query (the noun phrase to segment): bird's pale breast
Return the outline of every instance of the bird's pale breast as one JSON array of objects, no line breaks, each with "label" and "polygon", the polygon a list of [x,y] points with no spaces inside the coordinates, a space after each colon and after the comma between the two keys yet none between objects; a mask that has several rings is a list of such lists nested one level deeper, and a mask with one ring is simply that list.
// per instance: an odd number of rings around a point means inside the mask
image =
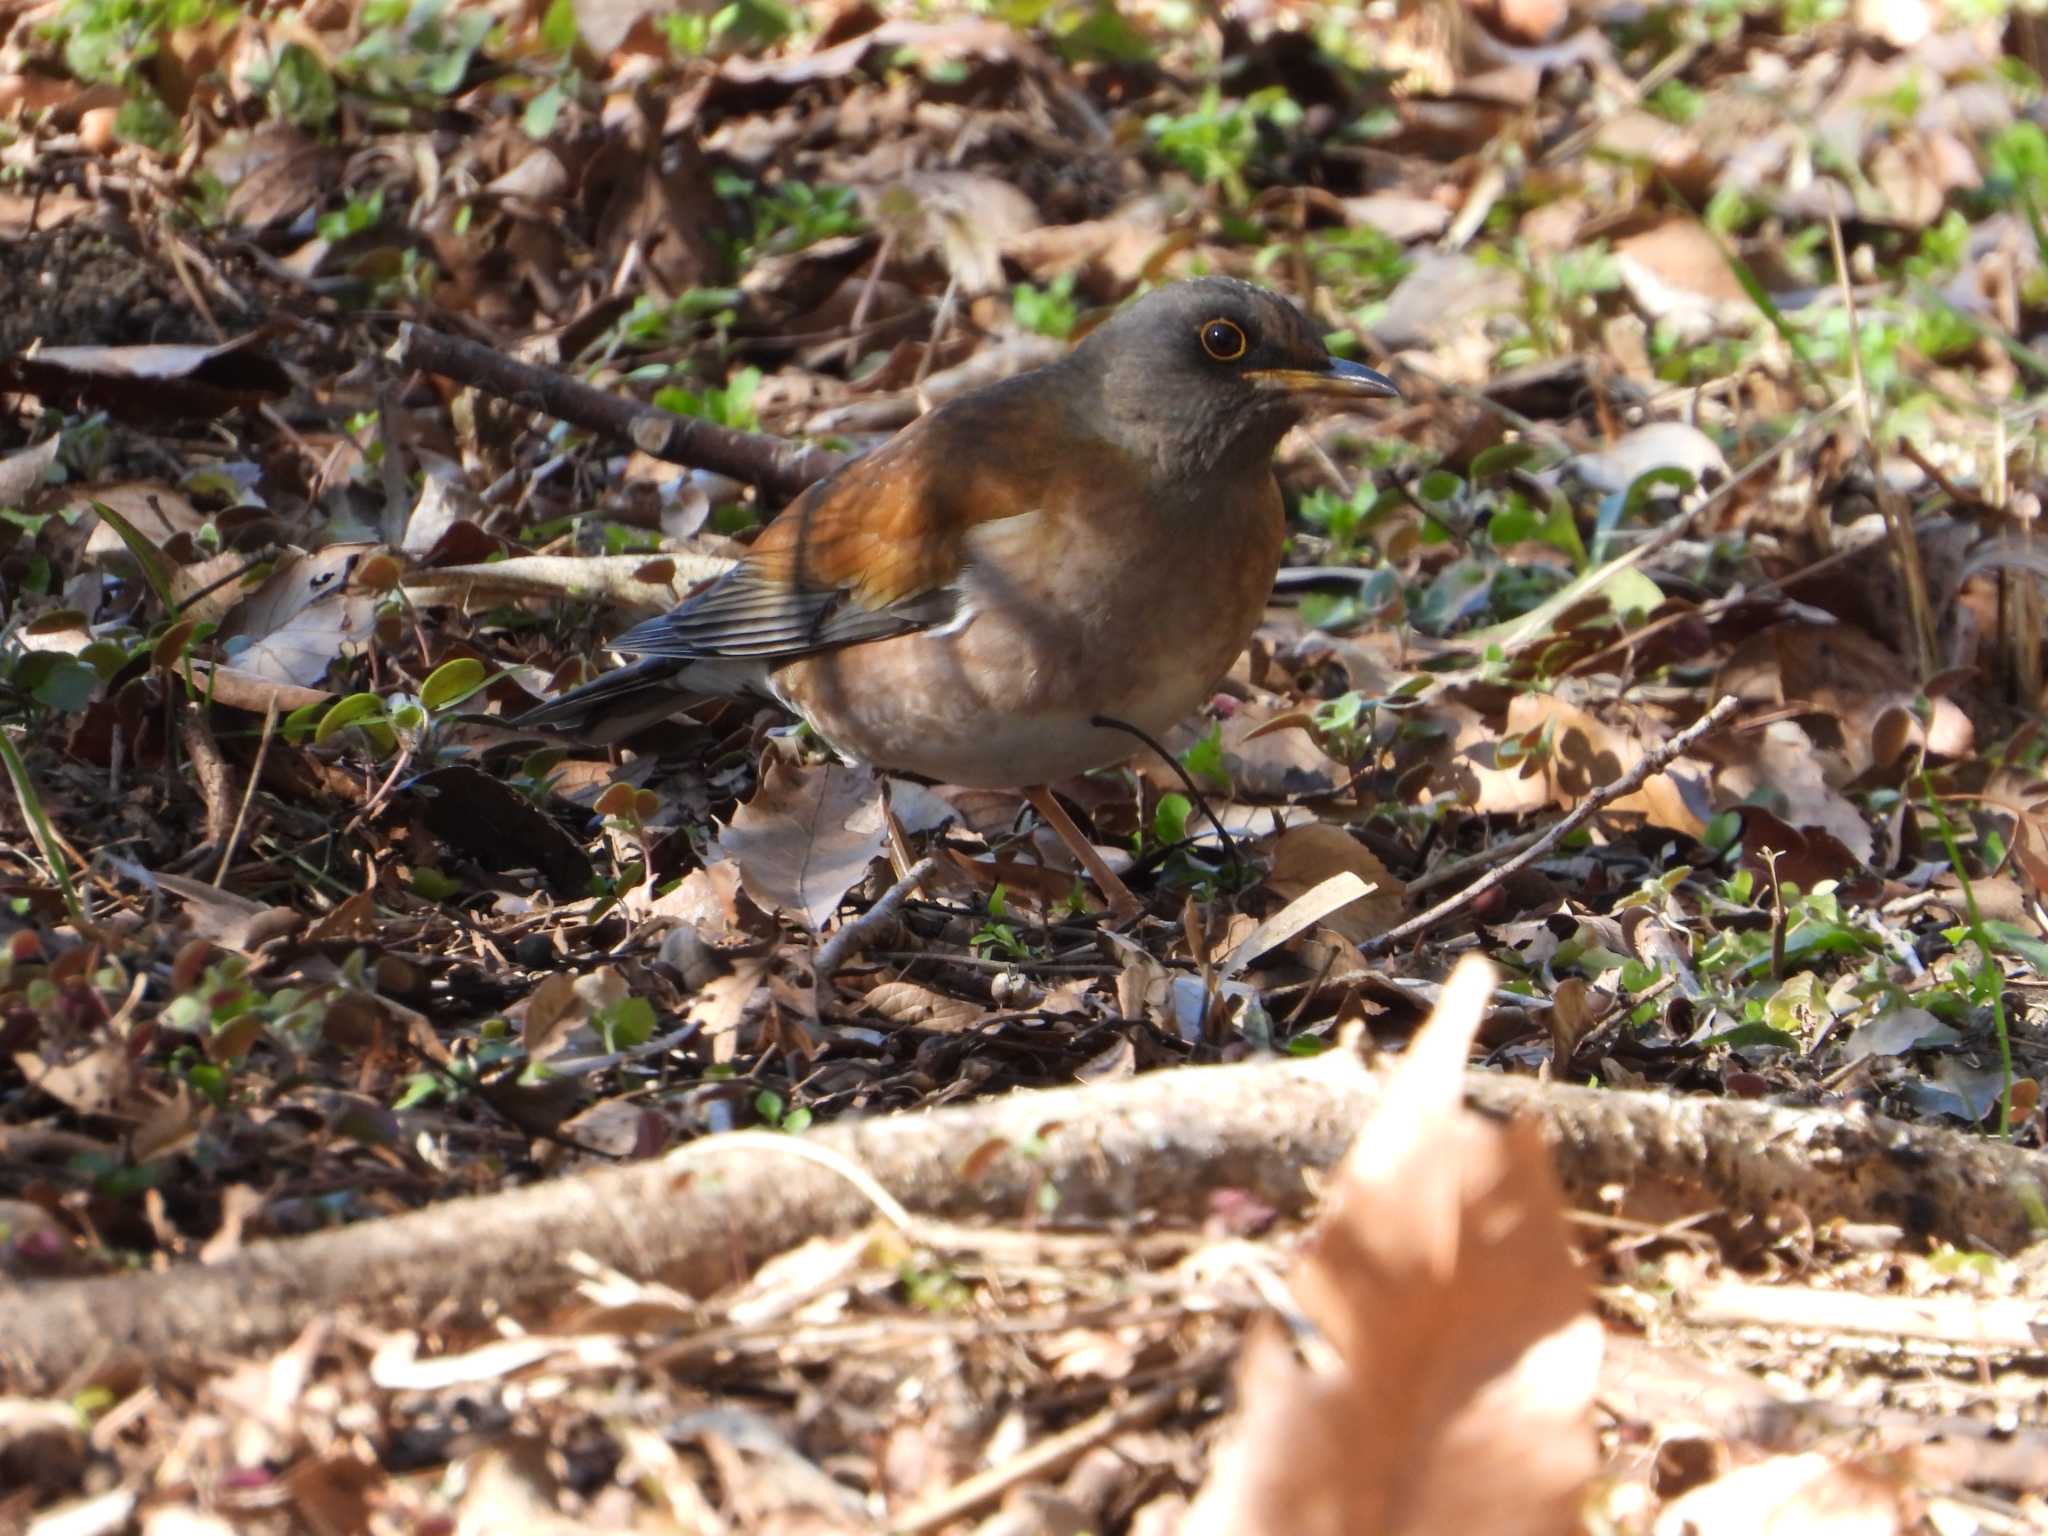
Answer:
[{"label": "bird's pale breast", "polygon": [[978,526],[970,536],[961,584],[965,615],[948,626],[796,659],[775,671],[774,690],[840,750],[875,765],[967,785],[997,787],[1054,781],[1122,760],[1135,748],[1128,734],[1091,725],[1095,716],[1111,716],[1158,735],[1199,708],[1257,628],[1278,562],[1283,523],[1277,488],[1264,470],[1236,495],[1205,495],[1201,511],[1167,496],[1135,509],[1078,505],[1022,514]]}]

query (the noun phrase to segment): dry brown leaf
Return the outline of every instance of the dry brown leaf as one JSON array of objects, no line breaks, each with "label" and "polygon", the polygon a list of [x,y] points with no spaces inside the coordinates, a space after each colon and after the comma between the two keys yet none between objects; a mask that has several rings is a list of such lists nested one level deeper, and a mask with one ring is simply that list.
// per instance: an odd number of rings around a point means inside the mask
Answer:
[{"label": "dry brown leaf", "polygon": [[1325,1213],[1289,1282],[1302,1311],[1321,1336],[1305,1363],[1270,1318],[1252,1336],[1241,1375],[1241,1412],[1183,1529],[1201,1536],[1309,1536],[1484,1531],[1496,1536],[1548,1536],[1577,1531],[1583,1490],[1597,1463],[1589,1410],[1600,1363],[1600,1327],[1587,1311],[1587,1287],[1567,1245],[1562,1199],[1540,1134],[1528,1125],[1490,1126],[1460,1108],[1464,1065],[1494,979],[1491,965],[1469,957],[1447,983],[1442,1001],[1396,1070],[1348,1156]]},{"label": "dry brown leaf", "polygon": [[24,1082],[83,1116],[133,1116],[145,1112],[148,1106],[135,1101],[135,1069],[125,1045],[111,1041],[64,1062],[48,1062],[33,1051],[15,1051],[13,1061]]},{"label": "dry brown leaf", "polygon": [[238,605],[225,632],[224,648],[237,671],[309,688],[324,682],[329,666],[349,647],[367,642],[375,622],[376,596],[352,587],[349,578],[357,563],[377,546],[362,543],[332,545],[312,553],[289,553],[280,559],[267,578]]},{"label": "dry brown leaf", "polygon": [[1823,768],[1823,755],[1808,735],[1796,722],[1781,720],[1741,738],[1742,760],[1725,765],[1715,776],[1721,799],[1762,804],[1790,826],[1805,832],[1822,832],[1847,851],[1858,865],[1867,866],[1875,849],[1873,835],[1861,812],[1829,783]]},{"label": "dry brown leaf", "polygon": [[877,779],[870,770],[837,764],[802,766],[771,758],[754,798],[739,808],[718,839],[723,853],[738,864],[745,892],[767,912],[794,912],[814,931],[820,929],[885,848],[885,817]]},{"label": "dry brown leaf", "polygon": [[739,958],[730,972],[707,980],[692,1000],[689,1017],[712,1043],[714,1059],[720,1062],[731,1060],[736,1051],[738,1029],[763,988],[773,961],[773,954]]},{"label": "dry brown leaf", "polygon": [[303,707],[331,699],[333,695],[326,690],[304,687],[252,674],[238,668],[194,662],[193,670],[200,686],[212,703],[261,714],[274,706],[281,717]]},{"label": "dry brown leaf", "polygon": [[645,885],[625,895],[624,903],[636,919],[659,918],[693,928],[706,943],[717,944],[730,940],[740,932],[740,871],[730,860],[718,860],[688,873],[672,889],[649,899]]},{"label": "dry brown leaf", "polygon": [[152,871],[147,881],[180,898],[185,904],[193,935],[230,950],[251,953],[270,939],[305,926],[305,916],[289,907],[258,902],[190,877]]},{"label": "dry brown leaf", "polygon": [[55,463],[62,440],[60,435],[54,434],[40,443],[0,456],[0,506],[22,506],[42,486],[49,468]]},{"label": "dry brown leaf", "polygon": [[891,1023],[943,1032],[956,1032],[972,1028],[987,1016],[987,1010],[978,1004],[955,998],[909,982],[894,981],[880,984],[868,992],[862,1000],[866,1008]]},{"label": "dry brown leaf", "polygon": [[1292,901],[1338,872],[1353,872],[1375,890],[1323,918],[1323,923],[1353,943],[1362,943],[1398,923],[1405,914],[1406,884],[1389,872],[1375,854],[1342,828],[1318,822],[1288,829],[1274,844],[1265,887],[1283,899]]},{"label": "dry brown leaf", "polygon": [[[1834,717],[1842,726],[1843,742],[1834,757],[1838,783],[1863,773],[1879,761],[1878,742],[1896,733],[1885,717],[1902,708],[1911,713],[1918,692],[1901,655],[1859,628],[1844,624],[1785,623],[1774,627],[1740,646],[1718,672],[1713,690],[1761,703],[1809,707]],[[1937,696],[1930,701],[1932,713],[1926,727],[1926,746],[1938,756],[1963,757],[1974,751],[1974,730],[1968,717],[1953,700]]]},{"label": "dry brown leaf", "polygon": [[1734,272],[1721,246],[1696,219],[1672,218],[1615,242],[1614,251],[1628,291],[1649,318],[1658,319],[1690,311],[1703,317],[1711,326],[1720,316],[1753,311],[1753,304]]},{"label": "dry brown leaf", "polygon": [[0,361],[0,387],[25,391],[49,400],[102,406],[126,418],[161,422],[187,418],[210,418],[284,394],[291,388],[288,374],[260,347],[261,334],[249,334],[216,346],[168,345],[50,347]]},{"label": "dry brown leaf", "polygon": [[[1590,791],[1617,779],[1641,760],[1646,742],[1553,695],[1519,694],[1509,704],[1505,730],[1495,733],[1478,715],[1448,703],[1458,725],[1449,760],[1432,775],[1431,786],[1436,793],[1451,793],[1476,809],[1495,814],[1523,814],[1546,807],[1571,808]],[[1682,757],[1637,790],[1612,802],[1613,811],[1642,813],[1652,823],[1698,838],[1712,813],[1706,776],[1698,765]],[[1517,740],[1526,748],[1499,767],[1502,743]],[[1546,734],[1551,746],[1547,755],[1531,755]]]}]

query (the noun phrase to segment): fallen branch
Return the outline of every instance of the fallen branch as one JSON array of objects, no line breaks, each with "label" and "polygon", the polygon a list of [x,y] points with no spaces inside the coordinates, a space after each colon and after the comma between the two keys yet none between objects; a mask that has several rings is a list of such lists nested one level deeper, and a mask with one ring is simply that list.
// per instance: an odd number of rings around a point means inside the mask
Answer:
[{"label": "fallen branch", "polygon": [[663,461],[714,471],[753,485],[775,497],[787,500],[838,467],[843,458],[826,450],[773,435],[744,431],[655,408],[593,387],[558,371],[519,361],[488,346],[404,323],[388,356],[398,367],[432,372],[582,428],[618,438]]},{"label": "fallen branch", "polygon": [[1724,697],[1691,725],[1647,752],[1627,772],[1589,792],[1570,813],[1516,855],[1492,867],[1488,873],[1450,897],[1360,946],[1367,957],[1382,955],[1403,940],[1427,931],[1445,918],[1468,907],[1522,869],[1540,859],[1563,838],[1605,806],[1641,788],[1646,781],[1731,716],[1740,704],[1734,696]]},{"label": "fallen branch", "polygon": [[[712,1140],[692,1145],[680,1159],[611,1168],[305,1237],[252,1244],[215,1265],[0,1288],[0,1376],[14,1392],[48,1392],[196,1352],[242,1354],[280,1346],[314,1319],[345,1311],[388,1324],[476,1324],[507,1311],[530,1317],[566,1296],[577,1280],[571,1254],[703,1295],[735,1281],[761,1260],[817,1235],[855,1230],[874,1218],[875,1204],[836,1172]],[[840,1122],[805,1137],[856,1164],[911,1211],[941,1217],[1028,1223],[1049,1209],[1063,1222],[1200,1219],[1214,1190],[1235,1189],[1282,1210],[1303,1211],[1311,1201],[1305,1171],[1333,1167],[1380,1091],[1375,1076],[1336,1051],[1322,1058],[1160,1071],[1118,1084],[1024,1093],[925,1114]],[[1745,1101],[1612,1091],[1473,1072],[1467,1096],[1483,1112],[1534,1117],[1547,1131],[1567,1193],[1581,1205],[1606,1207],[1617,1185],[1636,1208],[1772,1213],[1797,1205],[1812,1219],[1892,1222],[1915,1234],[2015,1251],[2034,1237],[2027,1218],[2048,1178],[2048,1158],[1997,1142],[1835,1110],[1787,1109]]]},{"label": "fallen branch", "polygon": [[936,857],[926,857],[915,864],[863,915],[846,923],[818,949],[814,967],[816,983],[821,987],[844,965],[893,924],[902,905],[935,870],[939,862]]}]

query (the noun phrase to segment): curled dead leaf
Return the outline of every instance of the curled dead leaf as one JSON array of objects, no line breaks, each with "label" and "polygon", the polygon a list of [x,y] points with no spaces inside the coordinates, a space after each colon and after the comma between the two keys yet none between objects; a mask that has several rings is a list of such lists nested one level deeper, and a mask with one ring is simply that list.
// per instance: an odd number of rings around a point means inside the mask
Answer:
[{"label": "curled dead leaf", "polygon": [[1239,1415],[1183,1528],[1200,1536],[1325,1536],[1482,1530],[1512,1536],[1560,1536],[1579,1530],[1583,1489],[1598,1463],[1590,1416],[1601,1351],[1600,1327],[1587,1311],[1587,1286],[1567,1243],[1563,1201],[1539,1132],[1525,1123],[1499,1129],[1460,1108],[1465,1062],[1492,986],[1492,966],[1469,957],[1454,974],[1436,1011],[1392,1076],[1350,1152],[1288,1285],[1316,1334],[1304,1360],[1271,1319],[1256,1329],[1241,1370]]},{"label": "curled dead leaf", "polygon": [[885,820],[878,780],[870,770],[838,764],[800,766],[771,758],[754,798],[738,809],[718,840],[723,853],[738,865],[744,890],[765,910],[794,912],[813,931],[820,929],[885,848]]}]

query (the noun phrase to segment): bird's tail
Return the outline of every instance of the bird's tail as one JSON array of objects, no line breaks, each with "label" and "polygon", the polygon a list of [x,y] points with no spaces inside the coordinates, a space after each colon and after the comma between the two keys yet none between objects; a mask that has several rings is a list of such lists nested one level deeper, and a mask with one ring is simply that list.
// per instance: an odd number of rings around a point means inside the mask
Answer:
[{"label": "bird's tail", "polygon": [[514,727],[552,730],[601,744],[617,741],[674,713],[684,703],[686,663],[669,658],[648,658],[603,674],[507,722]]}]

